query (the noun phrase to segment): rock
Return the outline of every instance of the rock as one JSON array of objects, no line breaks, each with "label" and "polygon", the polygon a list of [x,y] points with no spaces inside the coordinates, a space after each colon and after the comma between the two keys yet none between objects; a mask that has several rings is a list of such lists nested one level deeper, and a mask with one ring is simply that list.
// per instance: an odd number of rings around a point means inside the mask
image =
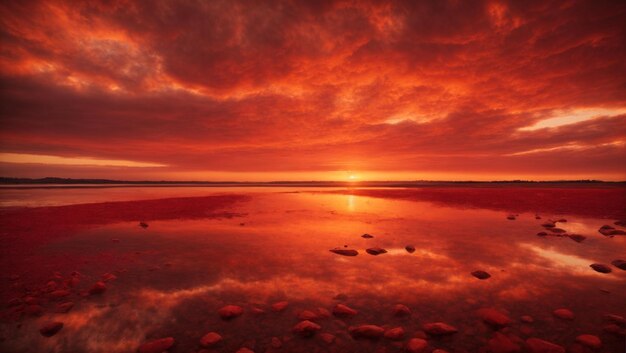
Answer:
[{"label": "rock", "polygon": [[390,340],[402,340],[405,334],[405,330],[401,327],[397,327],[386,330],[384,333],[384,337]]},{"label": "rock", "polygon": [[583,334],[576,337],[576,342],[580,343],[580,344],[593,349],[600,349],[602,345],[602,342],[598,336],[587,334]]},{"label": "rock", "polygon": [[484,280],[490,278],[491,276],[490,274],[486,272],[481,270],[479,270],[471,272],[471,275],[481,280]]},{"label": "rock", "polygon": [[299,320],[305,320],[314,321],[320,318],[318,314],[313,312],[309,310],[304,310],[299,313],[298,314],[297,316]]},{"label": "rock", "polygon": [[482,308],[477,311],[478,316],[486,323],[497,328],[503,327],[508,325],[513,322],[508,316],[492,308]]},{"label": "rock", "polygon": [[433,353],[448,353],[450,352],[440,349],[435,349],[435,350],[431,352]]},{"label": "rock", "polygon": [[531,316],[527,315],[523,315],[525,316],[521,316],[520,320],[525,323],[533,323],[534,321],[534,320]]},{"label": "rock", "polygon": [[394,316],[398,317],[409,316],[411,315],[411,310],[406,306],[402,304],[395,304],[392,310]]},{"label": "rock", "polygon": [[143,344],[138,348],[138,353],[162,353],[170,348],[174,345],[175,341],[172,337],[163,338],[150,341]]},{"label": "rock", "polygon": [[330,311],[324,308],[319,308],[317,309],[318,313],[318,317],[321,318],[328,318],[332,315]]},{"label": "rock", "polygon": [[566,220],[568,219],[562,218],[556,221],[557,222],[564,223],[568,221]]},{"label": "rock", "polygon": [[341,304],[337,304],[333,309],[333,315],[340,317],[350,317],[355,315],[359,312],[345,305]]},{"label": "rock", "polygon": [[586,238],[585,236],[578,234],[569,234],[569,238],[579,243],[585,240]]},{"label": "rock", "polygon": [[255,352],[245,347],[243,347],[239,349],[236,353],[253,353]]},{"label": "rock", "polygon": [[614,266],[622,270],[626,270],[626,262],[625,260],[617,259],[618,260],[614,260],[610,263]]},{"label": "rock", "polygon": [[39,305],[27,305],[24,310],[25,314],[29,315],[30,316],[39,316],[43,315],[44,311],[43,307],[42,307]]},{"label": "rock", "polygon": [[416,250],[416,248],[412,245],[407,245],[406,247],[405,245],[405,250],[410,253],[414,253]]},{"label": "rock", "polygon": [[367,234],[364,234],[360,237],[368,239],[373,238],[375,238],[371,235],[366,233]]},{"label": "rock", "polygon": [[345,256],[356,256],[358,255],[358,251],[357,250],[349,249],[331,249],[330,251],[337,254]]},{"label": "rock", "polygon": [[303,337],[309,337],[313,335],[322,328],[321,327],[321,326],[313,322],[308,320],[304,320],[295,325],[292,329],[293,333]]},{"label": "rock", "polygon": [[610,325],[606,325],[602,328],[604,332],[612,334],[618,336],[626,336],[626,332],[623,331],[618,325],[614,324],[608,324]]},{"label": "rock", "polygon": [[63,327],[63,323],[61,322],[49,322],[40,327],[39,331],[41,335],[45,337],[49,337],[53,336],[59,332]]},{"label": "rock", "polygon": [[112,238],[111,241],[115,243],[119,243],[120,241],[120,239],[118,238]]},{"label": "rock", "polygon": [[65,302],[57,305],[56,310],[56,312],[61,313],[66,313],[70,311],[73,308],[74,304],[73,302]]},{"label": "rock", "polygon": [[553,233],[561,234],[566,233],[566,230],[560,228],[552,227],[554,228],[549,228],[548,230]]},{"label": "rock", "polygon": [[101,281],[97,281],[89,290],[89,294],[92,295],[94,295],[101,294],[105,292],[107,288],[105,283]]},{"label": "rock", "polygon": [[49,294],[52,299],[56,300],[61,299],[70,295],[71,294],[69,291],[65,290],[55,290]]},{"label": "rock", "polygon": [[332,298],[336,300],[344,301],[348,299],[348,297],[347,295],[343,293],[340,293],[336,295]]},{"label": "rock", "polygon": [[543,227],[546,228],[552,228],[556,226],[554,222],[546,222],[540,225]]},{"label": "rock", "polygon": [[278,349],[282,347],[282,341],[277,337],[272,337],[271,340],[270,344],[272,348]]},{"label": "rock", "polygon": [[213,346],[217,344],[222,341],[222,336],[215,332],[209,332],[202,337],[200,341],[200,345],[203,347],[208,348]]},{"label": "rock", "polygon": [[243,308],[239,306],[235,305],[227,305],[218,310],[218,312],[219,316],[224,320],[229,320],[239,316],[243,314]]},{"label": "rock", "polygon": [[508,215],[507,218],[509,220],[516,220],[516,216],[514,215]]},{"label": "rock", "polygon": [[108,273],[106,273],[102,275],[101,278],[102,281],[105,282],[111,281],[117,279],[117,276],[113,275],[115,274]]},{"label": "rock", "polygon": [[565,353],[565,349],[560,346],[544,340],[536,338],[530,338],[526,340],[527,349],[531,353]]},{"label": "rock", "polygon": [[406,351],[409,353],[422,353],[426,351],[428,344],[429,343],[425,340],[420,338],[412,338],[407,342]]},{"label": "rock", "polygon": [[348,330],[351,336],[356,339],[360,338],[371,339],[377,339],[383,336],[385,331],[382,327],[374,325],[363,325],[355,327],[350,327]]},{"label": "rock", "polygon": [[281,301],[273,304],[272,303],[271,309],[272,311],[277,312],[281,312],[285,310],[289,304],[287,301]]},{"label": "rock", "polygon": [[147,223],[143,222],[139,222],[139,226],[145,229],[149,227],[149,225]]},{"label": "rock", "polygon": [[607,314],[603,317],[607,320],[613,323],[624,326],[625,324],[626,326],[626,320],[624,317],[617,315],[611,314]]},{"label": "rock", "polygon": [[335,340],[336,338],[337,337],[329,333],[320,333],[319,336],[322,340],[324,342],[329,345],[333,343]]},{"label": "rock", "polygon": [[488,341],[487,345],[489,353],[516,353],[521,352],[521,347],[513,342],[510,338],[503,334],[499,332],[495,332],[493,337]]},{"label": "rock", "polygon": [[458,329],[452,326],[445,323],[439,322],[433,323],[427,323],[422,326],[423,330],[428,334],[437,336],[442,335],[448,335],[453,334],[458,332]]},{"label": "rock", "polygon": [[371,255],[378,255],[387,253],[388,252],[384,249],[379,247],[373,247],[375,248],[370,248],[366,249],[366,252]]},{"label": "rock", "polygon": [[626,220],[617,220],[619,221],[615,221],[614,224],[619,226],[626,227]]},{"label": "rock", "polygon": [[612,269],[608,266],[603,264],[595,263],[593,264],[591,264],[590,267],[597,272],[606,274],[612,272]]},{"label": "rock", "polygon": [[622,235],[626,234],[626,232],[621,230],[618,230],[613,227],[609,225],[603,225],[598,231],[602,234],[606,236]]},{"label": "rock", "polygon": [[18,298],[14,298],[8,301],[8,307],[13,307],[18,306],[22,304],[22,300]]},{"label": "rock", "polygon": [[565,320],[573,320],[575,317],[574,313],[570,310],[569,309],[561,308],[562,309],[557,309],[553,311],[553,315],[558,318]]},{"label": "rock", "polygon": [[266,313],[266,311],[260,308],[256,307],[255,307],[251,309],[252,314],[256,316],[258,316],[262,315]]},{"label": "rock", "polygon": [[541,232],[539,232],[535,235],[539,236],[543,236],[541,237],[546,236],[549,234],[543,231]]}]

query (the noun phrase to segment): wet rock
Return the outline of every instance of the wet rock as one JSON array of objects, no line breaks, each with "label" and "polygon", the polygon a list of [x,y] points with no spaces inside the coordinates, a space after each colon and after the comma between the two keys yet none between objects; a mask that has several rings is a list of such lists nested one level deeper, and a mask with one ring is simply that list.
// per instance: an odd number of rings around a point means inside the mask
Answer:
[{"label": "wet rock", "polygon": [[150,341],[143,344],[138,348],[138,353],[162,353],[170,348],[174,345],[175,341],[172,337],[163,338]]},{"label": "wet rock", "polygon": [[607,333],[612,334],[618,336],[626,336],[626,332],[620,328],[621,327],[615,324],[609,324],[604,326],[603,326],[602,330]]},{"label": "wet rock", "polygon": [[478,316],[486,323],[490,325],[498,328],[503,327],[508,325],[513,322],[508,316],[495,309],[491,308],[482,308],[477,311]]},{"label": "wet rock", "polygon": [[499,332],[495,332],[493,337],[488,341],[487,346],[489,353],[516,353],[521,352],[521,347],[515,343],[507,336]]},{"label": "wet rock", "polygon": [[25,314],[29,315],[30,316],[39,316],[43,315],[44,311],[43,307],[42,307],[39,305],[27,305],[24,310]]},{"label": "wet rock", "polygon": [[379,247],[373,247],[375,248],[370,248],[366,249],[366,252],[371,255],[378,255],[387,253],[388,252],[384,249]]},{"label": "wet rock", "polygon": [[528,315],[523,315],[525,316],[521,316],[520,320],[524,323],[533,323],[534,321],[533,317],[532,317]]},{"label": "wet rock", "polygon": [[612,261],[611,264],[616,267],[622,270],[626,270],[626,261],[624,260],[619,259]]},{"label": "wet rock", "polygon": [[24,298],[24,302],[29,305],[39,305],[40,303],[39,299],[31,296],[28,296]]},{"label": "wet rock", "polygon": [[553,311],[553,315],[558,318],[565,320],[573,320],[575,317],[574,313],[570,310],[569,309],[561,308],[562,309],[557,309]]},{"label": "wet rock", "polygon": [[331,249],[330,251],[337,254],[345,256],[356,256],[358,255],[358,251],[357,250],[349,249]]},{"label": "wet rock", "polygon": [[255,352],[250,349],[245,347],[243,347],[236,351],[238,352],[235,353],[253,353]]},{"label": "wet rock", "polygon": [[626,220],[617,220],[619,221],[615,221],[614,224],[619,226],[626,227]]},{"label": "wet rock", "polygon": [[320,333],[319,336],[322,340],[325,343],[329,345],[333,343],[335,341],[336,337],[335,335],[328,333]]},{"label": "wet rock", "polygon": [[271,339],[270,346],[273,348],[278,349],[282,347],[282,341],[277,337],[272,337]]},{"label": "wet rock", "polygon": [[367,234],[364,234],[360,237],[368,239],[374,238],[375,237],[371,235],[366,233]]},{"label": "wet rock", "polygon": [[139,226],[144,229],[148,228],[150,226],[147,223],[143,222],[139,222]]},{"label": "wet rock", "polygon": [[440,349],[435,349],[435,350],[431,352],[433,353],[448,353],[450,352]]},{"label": "wet rock", "polygon": [[447,324],[442,322],[437,322],[433,323],[427,323],[422,326],[423,329],[427,334],[436,336],[453,334],[458,332],[458,329],[453,326]]},{"label": "wet rock", "polygon": [[309,337],[313,335],[322,328],[321,327],[321,326],[313,322],[308,320],[304,320],[295,325],[292,329],[292,332],[302,337]]},{"label": "wet rock", "polygon": [[105,283],[101,281],[97,281],[89,290],[89,294],[92,295],[94,295],[101,294],[105,292],[107,288]]},{"label": "wet rock", "polygon": [[607,314],[603,317],[608,321],[622,326],[626,325],[626,320],[624,317],[617,315],[611,314]]},{"label": "wet rock", "polygon": [[412,338],[407,342],[406,351],[409,353],[421,353],[426,352],[427,347],[429,343],[425,340],[420,338]]},{"label": "wet rock", "polygon": [[371,339],[376,339],[381,338],[384,334],[385,330],[381,327],[376,325],[360,325],[362,326],[350,327],[348,330],[351,336],[356,339],[360,338]]},{"label": "wet rock", "polygon": [[556,226],[554,222],[546,222],[540,225],[543,227],[546,228],[552,228]]},{"label": "wet rock", "polygon": [[401,327],[397,327],[386,330],[384,333],[384,337],[387,339],[392,340],[401,340],[403,339],[405,334],[405,330]]},{"label": "wet rock", "polygon": [[13,307],[18,306],[22,304],[22,300],[18,298],[14,298],[8,301],[8,307]]},{"label": "wet rock", "polygon": [[559,228],[553,227],[555,228],[549,228],[548,230],[553,233],[560,234],[566,233],[566,230]]},{"label": "wet rock", "polygon": [[414,253],[416,250],[416,248],[412,245],[407,245],[406,247],[405,245],[405,250],[410,253]]},{"label": "wet rock", "polygon": [[626,234],[626,232],[621,230],[618,230],[613,227],[609,225],[603,225],[598,231],[602,234],[606,236],[622,235]]},{"label": "wet rock", "polygon": [[321,318],[328,318],[332,315],[330,311],[324,308],[319,308],[317,309],[318,313],[318,317]]},{"label": "wet rock", "polygon": [[539,232],[535,235],[539,236],[543,236],[541,237],[546,236],[549,234],[543,231],[540,231],[542,232]]},{"label": "wet rock", "polygon": [[566,220],[568,219],[562,218],[556,221],[557,222],[564,223],[568,221]]},{"label": "wet rock", "polygon": [[406,306],[402,304],[395,304],[392,310],[394,316],[399,317],[410,316],[411,314],[411,310]]},{"label": "wet rock", "polygon": [[211,347],[217,344],[222,341],[222,336],[215,332],[209,332],[201,338],[200,343],[201,346],[207,348]]},{"label": "wet rock", "polygon": [[337,316],[338,317],[350,317],[355,315],[359,312],[345,305],[341,304],[337,304],[333,309],[333,315]]},{"label": "wet rock", "polygon": [[45,337],[50,337],[56,335],[63,327],[63,323],[61,322],[48,322],[41,326],[39,330],[40,334]]},{"label": "wet rock", "polygon": [[490,274],[486,272],[481,270],[479,270],[471,272],[471,275],[481,280],[484,280],[490,278],[491,276]]},{"label": "wet rock", "polygon": [[612,272],[612,269],[608,266],[603,264],[595,263],[593,264],[591,264],[590,267],[597,272],[603,273],[607,274]]},{"label": "wet rock", "polygon": [[577,342],[584,346],[594,349],[600,349],[602,345],[602,342],[598,336],[587,334],[583,334],[576,337],[576,342]]},{"label": "wet rock", "polygon": [[61,313],[66,313],[70,311],[73,308],[74,304],[73,302],[63,302],[65,303],[61,303],[56,306],[56,312]]},{"label": "wet rock", "polygon": [[569,238],[579,243],[584,241],[587,238],[583,235],[577,234],[569,234]]},{"label": "wet rock", "polygon": [[343,293],[340,293],[336,295],[332,298],[336,300],[344,301],[348,299],[348,297],[347,295]]},{"label": "wet rock", "polygon": [[516,216],[514,215],[508,215],[507,218],[509,220],[516,220]]},{"label": "wet rock", "polygon": [[243,314],[243,308],[239,306],[235,305],[226,305],[218,310],[218,313],[220,317],[224,320],[229,320],[239,316]]},{"label": "wet rock", "polygon": [[266,313],[266,311],[260,308],[256,307],[255,307],[251,309],[251,313],[256,316],[258,316],[262,315]]},{"label": "wet rock", "polygon": [[305,320],[314,321],[319,319],[320,318],[318,314],[309,310],[304,310],[300,312],[299,312],[297,316],[299,320]]},{"label": "wet rock", "polygon": [[277,312],[281,312],[285,310],[289,304],[287,301],[281,301],[273,304],[272,303],[271,309],[272,311]]},{"label": "wet rock", "polygon": [[117,279],[117,276],[113,275],[115,274],[107,273],[106,273],[101,276],[101,280],[104,282],[108,282]]},{"label": "wet rock", "polygon": [[61,299],[70,295],[71,294],[69,291],[65,290],[55,290],[49,294],[52,299],[56,300]]},{"label": "wet rock", "polygon": [[526,340],[527,349],[531,353],[565,353],[565,349],[560,346],[544,340],[536,338],[530,338]]}]

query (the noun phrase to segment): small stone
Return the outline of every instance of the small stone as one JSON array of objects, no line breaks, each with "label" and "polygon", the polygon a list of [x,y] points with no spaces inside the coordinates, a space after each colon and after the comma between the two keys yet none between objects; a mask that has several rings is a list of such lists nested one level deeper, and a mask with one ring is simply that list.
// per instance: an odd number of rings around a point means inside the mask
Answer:
[{"label": "small stone", "polygon": [[319,336],[322,340],[324,342],[329,345],[333,343],[335,341],[336,337],[336,336],[329,333],[320,333]]},{"label": "small stone", "polygon": [[569,238],[579,243],[584,241],[587,238],[583,235],[577,234],[569,234]]},{"label": "small stone", "polygon": [[604,332],[619,336],[621,335],[622,336],[626,335],[618,325],[614,324],[610,324],[603,326],[603,328],[602,328]]},{"label": "small stone", "polygon": [[138,348],[138,353],[162,353],[170,348],[174,345],[175,341],[172,337],[163,338],[150,341],[143,344]]},{"label": "small stone", "polygon": [[427,323],[422,326],[423,330],[428,334],[437,336],[442,335],[448,335],[453,334],[458,332],[458,329],[452,326],[445,323],[439,322],[433,323]]},{"label": "small stone", "polygon": [[553,315],[558,318],[565,320],[573,320],[575,317],[574,313],[570,310],[569,309],[561,308],[562,309],[557,309],[553,311]]},{"label": "small stone", "polygon": [[435,350],[431,352],[433,353],[448,353],[450,352],[440,349],[435,349]]},{"label": "small stone", "polygon": [[409,353],[420,353],[425,352],[428,345],[428,343],[426,340],[419,338],[412,338],[407,342],[406,351]]},{"label": "small stone", "polygon": [[593,264],[591,264],[590,267],[597,272],[606,274],[612,272],[612,269],[608,266],[603,264],[595,263]]},{"label": "small stone", "polygon": [[471,275],[481,280],[484,280],[490,278],[491,276],[490,274],[486,272],[481,270],[479,270],[471,272]]},{"label": "small stone", "polygon": [[553,233],[561,234],[566,233],[566,230],[560,228],[552,227],[554,228],[549,228],[548,230]]},{"label": "small stone", "polygon": [[384,249],[379,247],[373,247],[375,248],[370,248],[366,249],[366,252],[371,255],[375,255],[374,256],[387,253],[388,252]]},{"label": "small stone", "polygon": [[73,308],[74,304],[73,302],[64,302],[66,303],[61,303],[57,305],[56,310],[56,312],[61,313],[66,313],[70,311]]},{"label": "small stone", "polygon": [[318,317],[321,318],[328,318],[332,315],[330,311],[324,308],[318,308]]},{"label": "small stone", "polygon": [[330,251],[337,254],[345,256],[356,256],[358,255],[358,251],[357,250],[349,249],[331,249]]},{"label": "small stone", "polygon": [[50,293],[50,297],[57,300],[68,296],[71,294],[69,291],[65,290],[56,290]]},{"label": "small stone", "polygon": [[495,332],[493,337],[488,341],[487,345],[489,353],[516,353],[521,352],[521,347],[513,342],[510,338],[503,334],[499,332]]},{"label": "small stone", "polygon": [[333,315],[340,317],[350,317],[355,315],[359,312],[345,305],[341,304],[337,304],[333,309]]},{"label": "small stone", "polygon": [[516,216],[514,215],[508,215],[507,218],[509,220],[516,220]]},{"label": "small stone", "polygon": [[413,253],[417,250],[416,249],[413,245],[407,245],[406,247],[405,245],[405,250],[409,253]]},{"label": "small stone", "polygon": [[8,301],[8,307],[12,307],[21,305],[22,304],[22,300],[18,298],[14,298]]},{"label": "small stone", "polygon": [[300,336],[305,337],[309,337],[315,334],[315,333],[321,329],[321,326],[313,322],[308,320],[304,320],[295,325],[292,329],[292,332]]},{"label": "small stone", "polygon": [[149,225],[147,223],[143,222],[139,222],[139,226],[145,229],[149,227]]},{"label": "small stone", "polygon": [[549,234],[543,231],[540,231],[542,232],[539,232],[535,235],[539,236],[543,236],[541,237],[546,236]]},{"label": "small stone", "polygon": [[45,337],[49,337],[53,336],[59,332],[63,327],[63,323],[61,322],[49,322],[41,326],[39,331],[41,335]]},{"label": "small stone", "polygon": [[348,297],[347,295],[343,293],[340,293],[336,295],[332,298],[336,300],[344,301],[348,299]]},{"label": "small stone", "polygon": [[383,336],[385,331],[382,327],[375,325],[363,325],[355,327],[350,327],[348,330],[350,334],[353,338],[377,339]]},{"label": "small stone", "polygon": [[392,311],[394,316],[398,317],[409,316],[411,315],[411,310],[406,306],[402,304],[395,304]]},{"label": "small stone", "polygon": [[624,317],[617,315],[611,314],[607,314],[603,317],[605,317],[605,319],[613,323],[620,325],[626,325],[626,320]]},{"label": "small stone", "polygon": [[255,352],[249,349],[250,348],[243,347],[239,349],[236,353],[253,353]]},{"label": "small stone", "polygon": [[577,342],[587,347],[594,349],[600,349],[602,345],[602,342],[598,336],[588,334],[584,334],[576,337],[576,342]]},{"label": "small stone", "polygon": [[297,316],[299,320],[307,320],[314,321],[318,319],[319,319],[319,315],[316,313],[309,310],[304,310],[299,313],[298,314]]},{"label": "small stone", "polygon": [[482,308],[477,311],[479,317],[486,323],[492,326],[499,327],[503,327],[509,325],[512,321],[508,316],[492,308]]},{"label": "small stone", "polygon": [[243,314],[243,308],[239,306],[235,305],[227,305],[218,310],[218,312],[219,316],[224,320],[229,320],[239,316]]},{"label": "small stone", "polygon": [[543,227],[546,228],[552,228],[556,226],[554,222],[547,222],[540,225]]},{"label": "small stone", "polygon": [[113,280],[118,279],[116,278],[118,277],[113,274],[109,273],[105,273],[105,274],[101,276],[101,280],[104,282],[112,281]]},{"label": "small stone", "polygon": [[30,316],[39,316],[43,315],[44,311],[43,307],[42,307],[39,305],[27,305],[24,310],[25,313]]},{"label": "small stone", "polygon": [[217,344],[222,341],[222,336],[215,332],[209,332],[201,338],[200,343],[201,346],[207,348],[211,347]]},{"label": "small stone", "polygon": [[256,307],[255,307],[251,309],[251,313],[256,316],[258,316],[262,315],[266,313],[266,311],[260,308]]},{"label": "small stone", "polygon": [[371,235],[366,233],[367,234],[364,234],[360,237],[368,239],[374,238],[375,237]]},{"label": "small stone", "polygon": [[626,270],[626,261],[624,260],[619,259],[612,261],[611,264],[616,267],[622,270]]},{"label": "small stone", "polygon": [[275,303],[271,306],[271,310],[275,312],[281,312],[285,310],[289,304],[287,301],[281,301],[276,303]]},{"label": "small stone", "polygon": [[534,321],[534,320],[531,316],[527,315],[525,315],[521,317],[520,320],[525,323],[533,323]]},{"label": "small stone", "polygon": [[97,281],[89,290],[89,294],[92,295],[94,295],[101,294],[105,292],[107,288],[105,283],[101,281]]},{"label": "small stone", "polygon": [[401,327],[397,327],[395,328],[389,329],[385,331],[384,336],[386,338],[390,340],[402,340],[405,334],[405,330]]},{"label": "small stone", "polygon": [[560,346],[544,340],[536,338],[530,338],[526,340],[527,347],[530,353],[565,353],[565,349]]},{"label": "small stone", "polygon": [[272,348],[278,349],[282,347],[282,341],[277,337],[273,337],[271,338],[271,342],[270,344]]},{"label": "small stone", "polygon": [[562,218],[556,221],[557,222],[564,223],[568,221],[566,220],[568,219]]}]

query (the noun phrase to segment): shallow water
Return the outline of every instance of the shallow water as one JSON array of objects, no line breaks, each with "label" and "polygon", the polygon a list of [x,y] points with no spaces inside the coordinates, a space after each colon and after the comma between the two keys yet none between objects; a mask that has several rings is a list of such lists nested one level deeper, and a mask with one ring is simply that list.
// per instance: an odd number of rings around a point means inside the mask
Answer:
[{"label": "shallow water", "polygon": [[[410,337],[426,337],[430,352],[437,347],[452,352],[483,352],[497,329],[485,324],[475,312],[482,308],[496,308],[514,321],[501,331],[526,352],[525,339],[535,336],[573,350],[586,351],[574,341],[579,334],[596,334],[603,342],[602,352],[623,352],[625,336],[604,332],[605,314],[626,315],[626,272],[609,264],[616,259],[626,259],[626,236],[605,237],[597,229],[616,220],[577,215],[551,214],[520,213],[516,220],[507,220],[507,211],[426,201],[373,197],[320,190],[217,190],[209,188],[110,188],[93,190],[55,189],[14,190],[2,196],[3,211],[1,263],[5,271],[1,292],[4,302],[32,294],[46,311],[42,316],[25,316],[22,305],[4,308],[1,322],[2,352],[134,352],[143,341],[172,336],[177,342],[168,352],[199,352],[199,339],[209,331],[218,332],[224,339],[213,351],[234,352],[245,346],[257,352],[401,352]],[[324,308],[331,311],[340,302],[359,311],[353,318],[318,318],[322,330],[338,337],[329,345],[317,335],[305,339],[291,333],[299,312]],[[51,278],[60,284],[74,271],[81,272],[80,282],[63,301],[76,303],[69,313],[54,313],[56,303],[43,288]],[[369,323],[388,328],[402,326],[406,332],[404,340],[353,340],[346,328]],[[568,237],[536,236],[547,219],[567,218],[557,227],[588,237],[579,244]],[[441,321],[457,327],[458,333],[442,337],[425,335],[422,324]],[[105,272],[117,275],[101,296],[84,294]],[[228,303],[244,307],[244,315],[228,321],[221,320],[216,311]],[[64,328],[51,338],[41,337],[39,327],[49,320],[64,322]],[[566,307],[576,314],[572,321],[555,318],[552,310]],[[410,317],[394,317],[392,307],[400,302],[412,310]],[[360,251],[355,258],[330,253],[329,249],[346,247]],[[595,273],[588,265],[601,262],[613,267],[610,274]],[[375,257],[366,253],[366,247],[383,247],[389,252]],[[493,277],[481,281],[469,274],[477,269],[487,271]],[[270,305],[281,300],[290,302],[283,312],[272,312]],[[280,349],[271,348],[272,336],[283,341]],[[534,317],[532,325],[520,322],[522,314]],[[90,207],[82,204],[106,201],[119,201]],[[252,308],[263,308],[267,313],[253,316]],[[152,199],[152,203],[130,203],[126,201]],[[415,245],[415,253],[407,253],[405,245]],[[150,224],[145,230],[137,225],[140,220]],[[218,203],[211,202],[213,194],[221,195]],[[363,233],[373,234],[373,239],[360,238]],[[59,271],[63,279],[52,278]]]}]

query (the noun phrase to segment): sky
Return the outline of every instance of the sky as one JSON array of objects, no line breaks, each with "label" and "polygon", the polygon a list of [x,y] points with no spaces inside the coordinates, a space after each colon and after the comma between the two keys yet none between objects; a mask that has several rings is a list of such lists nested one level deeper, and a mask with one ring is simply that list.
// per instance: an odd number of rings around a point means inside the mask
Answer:
[{"label": "sky", "polygon": [[626,180],[626,1],[322,1],[109,1],[2,1],[0,5],[0,176],[98,178],[129,180],[430,180],[581,179]]}]

